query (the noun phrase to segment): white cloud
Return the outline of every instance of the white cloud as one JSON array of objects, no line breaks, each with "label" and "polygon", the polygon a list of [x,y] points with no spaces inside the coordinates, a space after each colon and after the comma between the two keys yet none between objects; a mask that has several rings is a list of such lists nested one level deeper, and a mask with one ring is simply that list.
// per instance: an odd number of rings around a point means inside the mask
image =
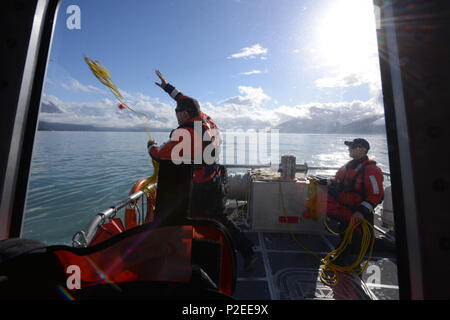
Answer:
[{"label": "white cloud", "polygon": [[315,83],[317,87],[342,87],[359,86],[367,83],[371,87],[379,87],[381,82],[379,68],[378,56],[373,56],[365,60],[364,63],[345,64],[333,67],[327,66],[325,76],[316,80]]},{"label": "white cloud", "polygon": [[95,86],[91,85],[85,85],[81,84],[78,80],[74,79],[70,79],[72,80],[68,83],[61,83],[62,87],[68,90],[77,91],[81,91],[89,93],[106,93],[106,91]]},{"label": "white cloud", "polygon": [[121,110],[118,108],[119,102],[106,98],[97,101],[87,102],[72,102],[62,101],[54,96],[44,94],[42,98],[42,104],[51,104],[64,112],[58,113],[40,113],[40,120],[49,122],[84,125],[89,125],[101,127],[109,127],[124,128],[138,126],[149,126],[150,128],[173,128],[177,126],[177,122],[174,113],[174,106],[164,103],[141,94],[132,95],[128,93],[129,101],[127,101],[134,110],[148,115],[148,119],[127,109]]},{"label": "white cloud", "polygon": [[[219,102],[215,104],[209,102],[205,103],[201,103],[203,111],[212,117],[221,129],[241,129],[246,130],[251,128],[258,129],[272,127],[276,127],[290,120],[301,120],[303,124],[307,124],[309,128],[332,128],[338,124],[345,125],[355,121],[367,121],[371,124],[371,119],[382,119],[373,124],[382,124],[384,120],[383,115],[383,108],[374,97],[366,101],[354,100],[356,101],[346,101],[335,103],[310,103],[295,105],[278,105],[274,103],[271,109],[261,106],[261,104],[250,103],[252,95],[245,89],[241,87],[240,92],[245,95],[230,98]],[[271,103],[275,100],[269,98]],[[255,90],[253,93],[259,92]]]},{"label": "white cloud", "polygon": [[253,59],[261,55],[261,59],[266,58],[264,54],[267,54],[268,50],[267,48],[263,48],[260,44],[256,44],[250,47],[245,47],[240,50],[240,52],[231,55],[226,59],[240,58],[249,59]]},{"label": "white cloud", "polygon": [[320,88],[329,87],[327,88],[334,87],[344,87],[359,86],[365,83],[365,82],[361,76],[361,74],[355,73],[350,73],[346,74],[342,74],[334,76],[329,76],[318,79],[315,81],[315,85]]},{"label": "white cloud", "polygon": [[343,87],[356,87],[365,84],[369,85],[369,92],[373,98],[369,100],[373,106],[377,113],[384,110],[381,84],[381,80],[378,57],[375,53],[372,57],[367,59],[364,64],[356,63],[353,65],[345,65],[333,68],[329,68],[324,76],[316,80],[315,83],[316,87],[322,88]]},{"label": "white cloud", "polygon": [[[384,108],[377,95],[366,101],[359,100],[334,103],[310,103],[294,105],[275,104],[275,100],[268,96],[263,89],[247,86],[238,86],[239,95],[215,103],[200,101],[201,107],[204,112],[211,116],[221,129],[258,129],[276,127],[290,120],[301,120],[297,126],[306,125],[313,128],[331,127],[337,123],[345,125],[354,121],[361,121],[373,119],[378,119],[375,124],[382,124]],[[152,98],[141,93],[132,94],[127,92],[127,100],[134,109],[149,116],[149,120],[128,110],[119,110],[117,101],[107,98],[90,102],[65,102],[53,96],[43,94],[43,103],[50,103],[63,112],[55,113],[40,113],[40,120],[51,122],[122,128],[147,125],[152,130],[159,128],[171,129],[178,126],[174,112],[174,103],[170,104],[163,103],[158,99]]]},{"label": "white cloud", "polygon": [[262,88],[256,88],[248,86],[238,86],[238,89],[241,95],[233,97],[228,98],[219,102],[221,104],[231,104],[242,105],[255,106],[259,106],[265,101],[271,100],[267,94],[265,94]]},{"label": "white cloud", "polygon": [[256,74],[260,74],[263,72],[260,70],[251,70],[253,71],[239,73],[242,75],[249,75]]},{"label": "white cloud", "polygon": [[270,97],[266,94],[264,92],[262,88],[256,88],[248,86],[239,86],[238,89],[240,93],[245,95],[244,96],[248,99],[249,99],[256,105],[260,105],[263,101],[270,100]]}]

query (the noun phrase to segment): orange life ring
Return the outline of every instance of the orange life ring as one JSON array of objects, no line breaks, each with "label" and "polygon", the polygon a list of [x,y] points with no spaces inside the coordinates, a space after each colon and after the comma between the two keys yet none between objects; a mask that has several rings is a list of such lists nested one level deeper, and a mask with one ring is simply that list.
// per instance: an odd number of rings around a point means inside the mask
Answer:
[{"label": "orange life ring", "polygon": [[[137,216],[137,208],[139,204],[139,198],[134,205],[128,205],[125,211],[125,229],[128,230],[137,226],[138,225]],[[153,222],[154,218],[154,214],[156,198],[156,188],[153,188],[150,193],[146,194],[147,202],[147,207],[145,219],[140,223],[146,223]],[[129,195],[132,195],[140,190],[147,179],[143,178],[136,182],[136,184],[130,189]]]}]

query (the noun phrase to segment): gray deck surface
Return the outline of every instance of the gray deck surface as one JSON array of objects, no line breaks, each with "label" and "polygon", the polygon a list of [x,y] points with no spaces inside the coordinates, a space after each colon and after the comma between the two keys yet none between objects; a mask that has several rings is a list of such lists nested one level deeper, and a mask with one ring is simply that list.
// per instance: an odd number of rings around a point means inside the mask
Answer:
[{"label": "gray deck surface", "polygon": [[[361,278],[352,276],[346,273],[340,273],[339,286],[330,287],[322,283],[319,277],[320,263],[313,256],[302,249],[292,238],[291,233],[281,232],[244,231],[248,238],[253,241],[259,258],[250,272],[246,272],[243,267],[243,259],[238,254],[238,271],[236,287],[234,297],[238,299],[259,300],[266,300],[337,299],[373,299],[399,299],[398,289],[395,245],[384,237],[382,233],[376,231],[377,238],[374,247],[373,256]],[[295,233],[296,239],[306,247],[322,257],[334,249],[340,242],[339,237],[328,234],[307,234]],[[380,225],[380,220],[376,219],[376,225]],[[376,272],[379,276],[377,282]]]}]

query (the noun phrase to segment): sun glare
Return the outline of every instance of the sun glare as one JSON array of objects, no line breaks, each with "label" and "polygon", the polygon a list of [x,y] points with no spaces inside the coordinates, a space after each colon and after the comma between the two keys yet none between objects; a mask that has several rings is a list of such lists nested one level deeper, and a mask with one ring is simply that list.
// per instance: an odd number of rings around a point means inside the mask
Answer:
[{"label": "sun glare", "polygon": [[333,67],[358,68],[364,65],[370,57],[376,54],[376,48],[375,19],[374,14],[373,5],[371,0],[341,0],[339,1],[333,1],[333,4],[325,14],[319,24],[317,40],[318,40],[318,49],[325,65]]}]

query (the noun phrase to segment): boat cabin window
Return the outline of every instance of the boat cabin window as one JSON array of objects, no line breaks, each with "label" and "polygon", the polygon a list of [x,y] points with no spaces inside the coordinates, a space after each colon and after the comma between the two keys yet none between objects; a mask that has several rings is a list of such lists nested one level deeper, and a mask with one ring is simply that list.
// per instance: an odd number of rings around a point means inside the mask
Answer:
[{"label": "boat cabin window", "polygon": [[[219,144],[214,155],[221,166],[220,176],[214,165],[207,165],[204,158],[194,165],[194,185],[190,200],[201,207],[203,202],[214,208],[209,200],[211,188],[195,188],[203,183],[222,184],[225,196],[223,212],[254,245],[256,260],[249,270],[245,269],[246,259],[237,252],[237,279],[234,297],[238,299],[398,299],[395,235],[390,188],[390,172],[377,39],[377,9],[370,0],[227,1],[93,1],[81,0],[76,2],[63,0],[60,5],[52,42],[41,103],[38,130],[35,140],[22,237],[40,240],[47,244],[88,245],[95,233],[84,244],[76,234],[89,228],[97,214],[115,206],[119,209],[110,216],[121,220],[124,229],[153,221],[147,215],[159,199],[147,201],[145,193],[136,207],[126,202],[129,195],[138,192],[143,185],[134,185],[142,179],[157,176],[147,146],[151,139],[160,151],[166,147],[173,129],[180,127],[190,133],[196,128],[180,125],[179,114],[194,116],[177,108],[181,106],[180,94],[197,100],[202,112],[218,127],[220,134],[213,142]],[[351,215],[362,210],[363,219],[372,216],[373,222],[359,228],[360,235],[370,230],[374,245],[366,239],[368,263],[360,275],[340,276],[341,291],[320,281],[321,259],[338,248]],[[330,217],[328,196],[348,215]],[[200,119],[199,127],[203,134],[202,153],[210,144]],[[94,74],[88,61],[97,66],[97,76],[109,75],[103,83]],[[366,150],[371,163],[362,167],[365,158],[354,154]],[[348,267],[359,252],[358,247],[343,264]],[[344,281],[353,289],[352,294],[342,288]],[[173,89],[164,85],[156,70]],[[134,222],[127,222],[127,209]],[[356,164],[343,167],[353,159]],[[351,274],[351,267],[342,274]]]}]

